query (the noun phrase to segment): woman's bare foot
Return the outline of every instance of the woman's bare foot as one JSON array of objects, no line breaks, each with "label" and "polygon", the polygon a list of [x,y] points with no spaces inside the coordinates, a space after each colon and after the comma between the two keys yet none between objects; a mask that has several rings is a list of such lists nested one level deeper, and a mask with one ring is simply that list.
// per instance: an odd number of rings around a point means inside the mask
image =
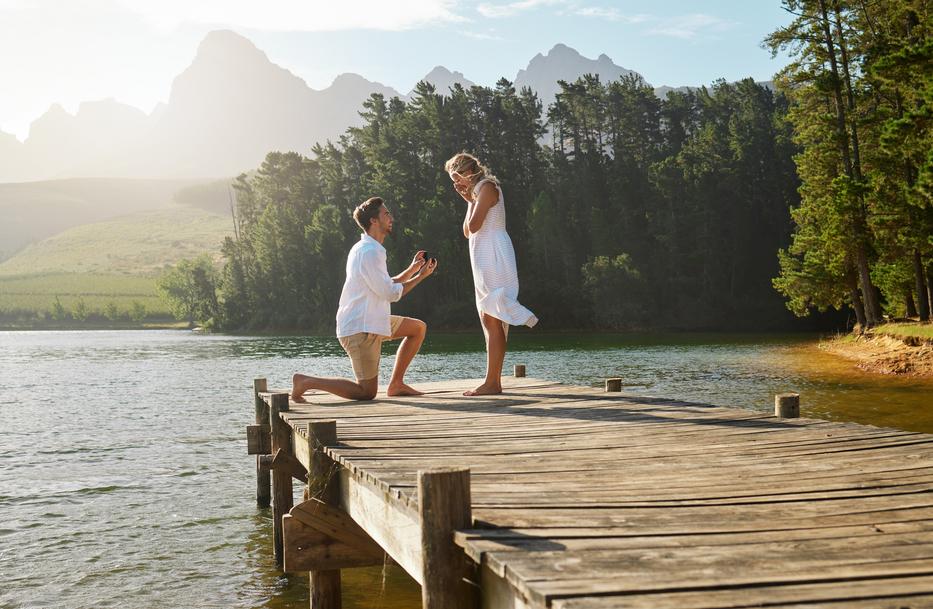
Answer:
[{"label": "woman's bare foot", "polygon": [[501,384],[484,383],[477,388],[463,393],[464,396],[493,395],[502,393]]},{"label": "woman's bare foot", "polygon": [[393,384],[391,382],[387,389],[387,396],[391,397],[398,396],[417,396],[424,395],[423,393],[403,383]]}]

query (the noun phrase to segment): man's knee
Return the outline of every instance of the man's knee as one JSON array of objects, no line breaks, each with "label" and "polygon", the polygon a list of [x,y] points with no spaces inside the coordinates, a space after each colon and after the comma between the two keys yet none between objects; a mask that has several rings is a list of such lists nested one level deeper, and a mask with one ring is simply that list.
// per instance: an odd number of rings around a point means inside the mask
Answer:
[{"label": "man's knee", "polygon": [[370,379],[358,382],[360,389],[358,400],[371,400],[376,397],[378,390],[378,377],[376,378]]},{"label": "man's knee", "polygon": [[416,327],[416,331],[419,336],[423,337],[426,335],[427,325],[424,321],[417,319],[414,320]]}]

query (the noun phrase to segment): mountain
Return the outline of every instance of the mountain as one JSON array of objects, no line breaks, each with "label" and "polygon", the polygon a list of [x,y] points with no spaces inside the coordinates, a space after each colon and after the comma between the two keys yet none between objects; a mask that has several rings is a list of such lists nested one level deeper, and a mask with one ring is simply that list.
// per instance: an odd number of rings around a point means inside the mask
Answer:
[{"label": "mountain", "polygon": [[314,143],[337,139],[348,127],[362,124],[358,111],[371,93],[378,92],[390,97],[400,95],[397,91],[354,74],[339,75],[330,87],[319,91],[310,88],[301,78],[274,63],[247,39],[231,31],[213,31],[201,42],[191,65],[174,79],[168,102],[160,105],[148,116],[134,108],[109,100],[83,103],[73,117],[57,103],[31,125],[29,135],[24,144],[0,132],[0,181],[21,181],[78,176],[140,178],[198,178],[230,176],[256,168],[270,150],[308,152]]},{"label": "mountain", "polygon": [[560,91],[558,80],[571,82],[585,74],[597,74],[602,82],[610,82],[631,74],[638,75],[637,73],[617,65],[606,55],[602,54],[595,60],[584,57],[575,50],[563,44],[556,44],[546,55],[538,54],[530,61],[526,69],[519,70],[514,80],[516,91],[527,86],[537,93],[545,108],[555,100],[556,93]]},{"label": "mountain", "polygon": [[[150,115],[112,99],[82,103],[74,116],[57,104],[32,123],[28,138],[23,143],[0,131],[0,183],[79,177],[102,177],[162,179],[212,179],[229,177],[258,168],[268,151],[296,151],[307,155],[315,143],[338,139],[348,128],[363,124],[359,113],[365,100],[373,93],[410,100],[392,88],[354,74],[341,74],[324,90],[311,89],[300,77],[270,61],[251,41],[229,30],[211,31],[200,44],[190,65],[174,79],[167,102],[158,104]],[[618,66],[605,53],[592,60],[563,44],[557,44],[545,54],[537,54],[513,79],[517,90],[528,86],[538,94],[545,108],[554,100],[559,80],[571,82],[588,73],[597,75],[606,83],[637,72]],[[446,95],[455,83],[467,88],[475,84],[460,73],[438,65],[421,79],[433,84],[437,92]],[[656,93],[662,97],[671,87],[658,87]],[[11,251],[8,245],[0,242],[0,250]]]},{"label": "mountain", "polygon": [[[456,71],[453,72],[442,66],[436,66],[425,76],[421,80],[429,83],[433,85],[437,93],[443,94],[447,94],[455,84],[460,84],[463,88],[468,89],[476,84],[464,77],[463,73]],[[411,98],[414,91],[413,89],[406,97]]]}]

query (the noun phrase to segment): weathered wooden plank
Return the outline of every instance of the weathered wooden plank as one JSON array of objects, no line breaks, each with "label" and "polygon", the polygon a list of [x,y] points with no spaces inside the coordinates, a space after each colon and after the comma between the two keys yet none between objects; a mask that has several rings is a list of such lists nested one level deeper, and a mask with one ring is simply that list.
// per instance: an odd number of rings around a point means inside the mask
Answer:
[{"label": "weathered wooden plank", "polygon": [[418,517],[393,496],[360,481],[347,470],[343,468],[340,472],[340,507],[351,517],[415,580],[422,584],[421,532]]},{"label": "weathered wooden plank", "polygon": [[923,607],[933,607],[933,575],[918,575],[900,577],[814,583],[802,583],[794,585],[776,585],[749,587],[741,589],[710,589],[682,592],[665,592],[653,594],[628,594],[624,596],[611,596],[558,599],[551,604],[552,609],[616,609],[623,607],[630,609],[727,609],[761,606],[785,608],[794,606],[846,608],[899,609],[919,609]]},{"label": "weathered wooden plank", "polygon": [[418,499],[421,534],[421,552],[423,573],[422,582],[422,604],[425,609],[472,609],[475,604],[475,583],[478,578],[463,551],[454,542],[453,536],[456,529],[472,526],[469,469],[420,471],[418,477]]},{"label": "weathered wooden plank", "polygon": [[264,424],[248,425],[246,430],[247,432],[247,442],[248,454],[255,455],[269,454],[271,452],[270,429],[268,423]]},{"label": "weathered wooden plank", "polygon": [[328,572],[344,568],[382,565],[385,561],[385,553],[354,521],[344,514],[317,500],[312,499],[295,506],[283,520],[285,547],[284,571],[289,572],[312,571]]},{"label": "weathered wooden plank", "polygon": [[[293,491],[291,474],[281,469],[272,469],[273,540],[274,556],[277,564],[281,565],[283,560],[283,539],[282,518],[293,506]],[[280,416],[280,413],[286,411],[288,406],[288,393],[279,393],[269,395],[269,411],[271,435],[271,446],[273,451],[290,451],[291,445],[291,429]]]}]

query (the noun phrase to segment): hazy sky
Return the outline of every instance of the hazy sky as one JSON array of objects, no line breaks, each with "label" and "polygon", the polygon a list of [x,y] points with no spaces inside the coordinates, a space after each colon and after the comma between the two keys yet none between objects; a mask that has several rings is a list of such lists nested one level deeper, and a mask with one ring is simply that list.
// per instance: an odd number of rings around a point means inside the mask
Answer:
[{"label": "hazy sky", "polygon": [[312,88],[326,88],[337,74],[355,72],[405,93],[436,64],[462,72],[469,79],[485,86],[504,76],[511,79],[536,53],[544,53],[560,41],[593,59],[603,52],[619,65],[640,72],[652,85],[705,85],[717,78],[767,80],[787,61],[759,48],[764,35],[790,20],[777,0],[500,0],[465,2],[453,0],[87,0],[0,0],[0,130],[25,138],[31,122],[57,102],[73,113],[81,101],[113,98],[150,112],[157,102],[167,100],[173,78],[190,64],[199,42],[210,29],[232,29],[252,40],[270,59],[306,80]]}]

